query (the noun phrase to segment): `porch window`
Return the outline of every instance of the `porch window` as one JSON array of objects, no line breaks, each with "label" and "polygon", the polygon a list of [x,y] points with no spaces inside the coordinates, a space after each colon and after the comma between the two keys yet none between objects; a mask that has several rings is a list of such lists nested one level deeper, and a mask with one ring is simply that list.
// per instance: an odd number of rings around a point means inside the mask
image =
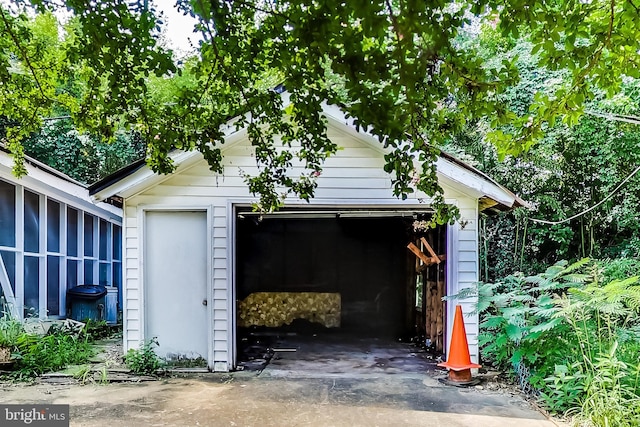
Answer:
[{"label": "porch window", "polygon": [[49,316],[60,316],[60,257],[54,256],[47,256],[47,310]]},{"label": "porch window", "polygon": [[79,260],[67,260],[67,289],[75,287],[78,285],[78,272]]},{"label": "porch window", "polygon": [[0,251],[0,254],[4,263],[6,270],[11,286],[12,290],[15,295],[16,288],[15,290],[16,268],[16,256],[15,252],[9,251]]},{"label": "porch window", "polygon": [[15,184],[0,179],[0,254],[17,304],[23,307],[24,316],[62,317],[66,316],[66,290],[77,285],[99,283],[104,285],[121,287],[121,227],[79,208]]},{"label": "porch window", "polygon": [[24,317],[39,317],[40,301],[39,303],[40,289],[40,258],[35,256],[24,256]]},{"label": "porch window", "polygon": [[60,204],[50,199],[47,202],[47,252],[60,253]]},{"label": "porch window", "polygon": [[67,208],[67,255],[71,257],[78,257],[78,211],[72,208]]},{"label": "porch window", "polygon": [[24,194],[24,248],[25,252],[38,253],[40,248],[40,214],[39,210],[40,200],[40,196],[25,189]]}]

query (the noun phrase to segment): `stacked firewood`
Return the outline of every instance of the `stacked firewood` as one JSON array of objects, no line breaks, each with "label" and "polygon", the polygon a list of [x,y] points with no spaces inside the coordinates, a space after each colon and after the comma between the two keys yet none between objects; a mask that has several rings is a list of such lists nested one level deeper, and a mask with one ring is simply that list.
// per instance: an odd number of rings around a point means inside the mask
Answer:
[{"label": "stacked firewood", "polygon": [[444,281],[426,281],[426,292],[425,296],[426,306],[425,314],[426,336],[430,341],[437,351],[443,351],[444,347],[443,337],[444,319],[444,312],[445,302],[441,300],[445,296]]},{"label": "stacked firewood", "polygon": [[341,306],[341,298],[339,293],[293,292],[257,292],[250,295],[238,304],[238,326],[243,327],[255,326],[278,327],[291,324],[296,319],[303,319],[320,324],[328,328],[340,326]]}]

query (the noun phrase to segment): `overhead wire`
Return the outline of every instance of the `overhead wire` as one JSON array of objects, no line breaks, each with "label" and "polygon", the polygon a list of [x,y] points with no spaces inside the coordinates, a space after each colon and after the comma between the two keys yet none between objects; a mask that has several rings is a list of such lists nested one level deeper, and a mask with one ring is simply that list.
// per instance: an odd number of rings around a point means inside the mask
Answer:
[{"label": "overhead wire", "polygon": [[610,113],[603,113],[595,111],[589,110],[585,110],[584,113],[590,115],[597,117],[604,118],[615,121],[619,121],[633,124],[640,125],[640,117],[634,116],[623,115]]},{"label": "overhead wire", "polygon": [[[550,221],[531,218],[527,218],[533,222],[550,225],[558,225],[573,220],[595,209],[604,203],[616,194],[634,175],[640,171],[640,166],[639,166],[624,179],[615,189],[599,202],[583,211],[568,218],[558,221]],[[624,122],[633,124],[640,125],[640,117],[608,113],[604,113],[591,110],[584,110],[585,114],[591,115],[596,117],[605,118],[611,120]]]},{"label": "overhead wire", "polygon": [[583,215],[595,209],[604,203],[616,194],[634,175],[640,171],[640,166],[639,166],[630,174],[611,192],[603,199],[599,202],[583,211],[568,218],[558,221],[550,221],[538,219],[528,218],[533,222],[551,225],[558,225],[570,221]]}]

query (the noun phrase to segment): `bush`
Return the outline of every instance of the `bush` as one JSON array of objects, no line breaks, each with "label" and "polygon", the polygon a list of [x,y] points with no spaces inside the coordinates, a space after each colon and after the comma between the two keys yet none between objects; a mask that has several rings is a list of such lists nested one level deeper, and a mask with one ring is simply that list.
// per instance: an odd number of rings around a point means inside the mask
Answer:
[{"label": "bush", "polygon": [[533,388],[549,409],[559,412],[570,411],[580,425],[605,425],[628,426],[639,425],[640,413],[640,288],[638,276],[627,276],[638,272],[638,260],[609,260],[592,262],[586,259],[571,265],[563,261],[551,266],[543,273],[531,276],[511,275],[493,284],[480,284],[478,288],[479,311],[481,318],[479,339],[482,355],[487,361],[516,375],[523,386]]},{"label": "bush", "polygon": [[553,296],[562,293],[575,284],[586,281],[588,276],[577,271],[587,262],[586,260],[569,266],[567,262],[560,262],[550,267],[543,273],[532,276],[517,274],[508,276],[496,283],[479,285],[479,308],[481,320],[479,341],[483,358],[497,367],[518,375],[520,383],[527,383],[537,389],[544,387],[545,379],[555,371],[555,362],[573,344],[571,335],[567,334],[569,326],[554,315],[559,311]]},{"label": "bush", "polygon": [[104,320],[98,321],[88,319],[82,331],[83,335],[87,337],[89,340],[94,341],[109,338],[118,333],[112,328]]},{"label": "bush", "polygon": [[602,270],[602,281],[607,282],[614,280],[622,280],[634,276],[640,276],[640,259],[634,258],[617,258],[615,259],[607,259],[596,261],[596,265]]},{"label": "bush", "polygon": [[137,374],[142,374],[146,375],[153,374],[163,366],[162,360],[156,355],[153,346],[159,345],[156,337],[142,343],[140,349],[129,349],[125,358],[125,362],[128,368],[133,372]]}]

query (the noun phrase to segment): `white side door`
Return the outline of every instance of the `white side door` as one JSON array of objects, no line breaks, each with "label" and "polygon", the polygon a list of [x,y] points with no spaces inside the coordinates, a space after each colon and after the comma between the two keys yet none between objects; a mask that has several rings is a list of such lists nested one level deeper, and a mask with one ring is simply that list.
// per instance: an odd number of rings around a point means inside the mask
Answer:
[{"label": "white side door", "polygon": [[159,344],[157,351],[159,356],[171,359],[177,357],[195,359],[200,357],[207,361],[209,344],[208,335],[208,316],[207,291],[208,287],[207,262],[208,252],[207,211],[145,211],[144,247],[145,328],[146,339],[157,337]]}]

